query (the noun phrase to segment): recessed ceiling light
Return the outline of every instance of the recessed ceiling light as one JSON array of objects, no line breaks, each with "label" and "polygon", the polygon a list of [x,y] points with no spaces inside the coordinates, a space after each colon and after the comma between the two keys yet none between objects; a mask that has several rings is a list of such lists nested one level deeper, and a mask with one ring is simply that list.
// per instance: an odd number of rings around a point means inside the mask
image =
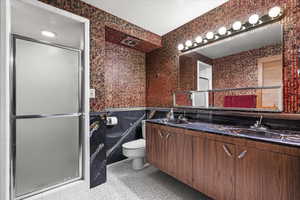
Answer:
[{"label": "recessed ceiling light", "polygon": [[50,31],[44,30],[42,30],[41,33],[43,36],[52,38],[56,37],[56,33]]}]

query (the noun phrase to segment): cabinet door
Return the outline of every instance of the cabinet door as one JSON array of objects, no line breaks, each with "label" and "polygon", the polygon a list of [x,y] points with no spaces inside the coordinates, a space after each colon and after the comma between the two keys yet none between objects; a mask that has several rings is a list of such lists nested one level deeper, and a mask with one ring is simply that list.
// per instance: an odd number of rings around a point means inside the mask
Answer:
[{"label": "cabinet door", "polygon": [[204,170],[205,156],[204,152],[205,146],[205,138],[203,137],[193,137],[193,180],[193,187],[199,191],[202,192],[204,192],[205,186],[206,184],[204,178]]},{"label": "cabinet door", "polygon": [[151,125],[147,124],[146,127],[146,160],[150,163],[152,164],[154,159],[154,141],[152,132],[152,128]]},{"label": "cabinet door", "polygon": [[164,144],[163,142],[164,152],[164,156],[165,154],[164,161],[164,166],[163,170],[169,174],[173,176],[176,176],[177,163],[177,159],[178,147],[176,143],[178,134],[167,131],[165,131],[164,133],[163,131]]},{"label": "cabinet door", "polygon": [[176,177],[183,182],[187,184],[192,185],[193,173],[193,164],[192,166],[193,160],[193,137],[182,133],[183,134],[176,134],[176,150],[174,156],[176,157],[177,155],[176,168]]},{"label": "cabinet door", "polygon": [[238,154],[236,163],[236,199],[251,200],[264,200],[268,199],[277,200],[300,200],[300,191],[299,193],[300,183],[300,158],[286,155],[284,154],[261,150],[253,148],[248,148],[238,147],[237,150]]},{"label": "cabinet door", "polygon": [[163,141],[162,136],[159,130],[159,129],[156,128],[150,125],[148,126],[147,124],[146,137],[146,153],[147,161],[155,166],[159,168],[162,168],[164,164]]},{"label": "cabinet door", "polygon": [[209,196],[214,199],[221,200],[231,200],[235,199],[235,186],[234,188],[235,180],[235,145],[224,143],[211,140],[206,140],[205,145],[204,172],[205,188],[204,192]]}]

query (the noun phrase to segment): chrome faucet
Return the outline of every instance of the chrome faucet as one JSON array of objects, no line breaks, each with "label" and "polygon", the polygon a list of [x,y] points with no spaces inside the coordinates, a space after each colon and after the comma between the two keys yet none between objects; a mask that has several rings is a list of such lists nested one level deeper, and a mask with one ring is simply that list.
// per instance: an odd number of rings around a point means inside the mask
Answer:
[{"label": "chrome faucet", "polygon": [[183,122],[188,122],[188,120],[185,116],[185,113],[184,115],[180,114],[178,117],[178,121],[179,120]]},{"label": "chrome faucet", "polygon": [[171,120],[175,120],[174,112],[173,108],[171,108],[169,113],[167,115],[167,119],[173,121]]},{"label": "chrome faucet", "polygon": [[251,126],[251,128],[263,131],[266,131],[267,130],[267,126],[266,128],[262,123],[263,117],[261,114],[260,119],[261,120],[256,121],[256,123],[255,124]]}]

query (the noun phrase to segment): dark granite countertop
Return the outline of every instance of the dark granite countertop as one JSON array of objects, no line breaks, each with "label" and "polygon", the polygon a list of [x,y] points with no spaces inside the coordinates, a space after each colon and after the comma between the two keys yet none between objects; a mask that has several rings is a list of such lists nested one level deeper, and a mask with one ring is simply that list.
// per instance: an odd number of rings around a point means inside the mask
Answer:
[{"label": "dark granite countertop", "polygon": [[295,146],[300,147],[300,131],[284,130],[279,130],[269,129],[266,131],[259,131],[251,129],[248,127],[229,125],[218,124],[202,122],[193,122],[178,124],[179,123],[166,122],[162,119],[151,119],[146,121],[148,122],[163,125],[191,130],[198,131],[203,131],[205,132],[230,136],[250,139],[260,141],[275,143],[283,145]]}]

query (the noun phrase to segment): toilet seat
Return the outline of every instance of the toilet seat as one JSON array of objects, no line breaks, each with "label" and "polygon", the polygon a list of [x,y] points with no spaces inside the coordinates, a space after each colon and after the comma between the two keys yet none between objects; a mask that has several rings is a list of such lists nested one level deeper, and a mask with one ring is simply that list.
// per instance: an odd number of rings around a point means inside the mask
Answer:
[{"label": "toilet seat", "polygon": [[140,149],[145,148],[146,144],[146,143],[145,139],[139,139],[137,140],[136,140],[129,142],[123,144],[122,146],[123,148],[131,150],[136,149]]}]

